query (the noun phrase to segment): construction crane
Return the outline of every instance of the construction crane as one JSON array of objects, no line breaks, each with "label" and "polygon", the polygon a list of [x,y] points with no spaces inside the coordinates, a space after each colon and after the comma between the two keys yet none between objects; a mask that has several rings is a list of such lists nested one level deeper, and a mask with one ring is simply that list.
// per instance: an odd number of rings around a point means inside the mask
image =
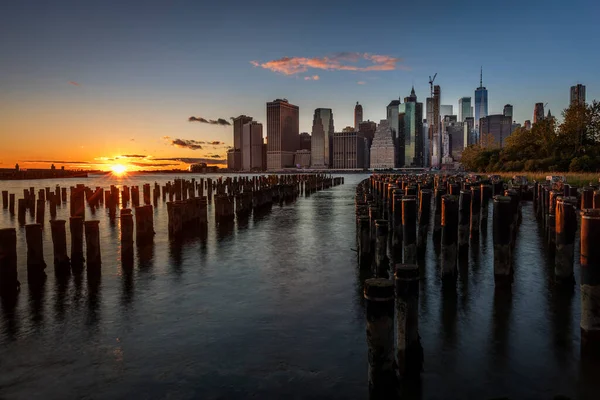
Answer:
[{"label": "construction crane", "polygon": [[433,88],[433,84],[437,75],[437,73],[435,73],[433,77],[429,76],[430,92],[430,97],[433,98],[434,89]]}]

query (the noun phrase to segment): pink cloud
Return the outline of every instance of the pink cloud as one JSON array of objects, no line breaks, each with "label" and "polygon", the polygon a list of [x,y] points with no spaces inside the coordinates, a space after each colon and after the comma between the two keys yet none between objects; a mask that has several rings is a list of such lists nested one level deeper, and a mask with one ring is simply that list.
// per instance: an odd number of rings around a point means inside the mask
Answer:
[{"label": "pink cloud", "polygon": [[261,63],[257,61],[250,62],[253,66],[262,68],[286,75],[292,75],[306,72],[310,69],[354,71],[364,72],[367,71],[389,71],[399,69],[407,69],[406,67],[398,65],[402,60],[396,57],[366,53],[350,52],[344,52],[329,56],[312,58],[300,57],[286,57]]},{"label": "pink cloud", "polygon": [[76,86],[80,86],[81,85],[77,82],[73,81],[69,81],[68,84]]},{"label": "pink cloud", "polygon": [[357,81],[357,84],[360,85],[364,85],[367,83],[364,81]]},{"label": "pink cloud", "polygon": [[304,80],[315,80],[315,81],[320,79],[319,75],[315,75],[311,76],[308,76],[304,77]]}]

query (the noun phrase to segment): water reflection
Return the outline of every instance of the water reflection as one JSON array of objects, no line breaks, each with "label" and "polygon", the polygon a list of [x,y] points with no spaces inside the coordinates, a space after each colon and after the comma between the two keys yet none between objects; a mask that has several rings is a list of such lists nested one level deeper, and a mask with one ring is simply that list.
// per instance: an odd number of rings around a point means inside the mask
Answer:
[{"label": "water reflection", "polygon": [[496,287],[494,293],[492,323],[491,332],[492,330],[492,349],[495,362],[505,364],[508,360],[507,354],[509,333],[509,325],[512,308],[512,291],[510,287]]},{"label": "water reflection", "polygon": [[88,273],[87,277],[88,289],[87,304],[86,325],[92,328],[97,329],[99,322],[101,318],[100,312],[101,296],[101,282],[102,278],[101,274]]},{"label": "water reflection", "polygon": [[229,221],[221,221],[217,223],[216,224],[216,233],[217,241],[222,241],[233,233],[235,226],[235,222],[236,221],[233,220]]},{"label": "water reflection", "polygon": [[154,262],[154,251],[155,245],[153,240],[146,242],[138,242],[136,247],[137,251],[138,267],[140,271],[144,272],[148,272],[152,269]]},{"label": "water reflection", "polygon": [[15,340],[19,329],[19,322],[17,316],[16,310],[18,303],[18,294],[13,296],[4,296],[0,297],[0,301],[2,310],[3,324],[3,336],[10,340]]},{"label": "water reflection", "polygon": [[456,281],[451,278],[442,280],[442,283],[441,287],[442,291],[441,295],[442,299],[441,304],[441,317],[443,340],[444,348],[454,348],[456,344],[457,307],[457,296]]},{"label": "water reflection", "polygon": [[46,286],[45,280],[34,284],[29,284],[29,311],[31,320],[33,324],[36,329],[40,329],[43,324],[43,318],[45,298]]}]

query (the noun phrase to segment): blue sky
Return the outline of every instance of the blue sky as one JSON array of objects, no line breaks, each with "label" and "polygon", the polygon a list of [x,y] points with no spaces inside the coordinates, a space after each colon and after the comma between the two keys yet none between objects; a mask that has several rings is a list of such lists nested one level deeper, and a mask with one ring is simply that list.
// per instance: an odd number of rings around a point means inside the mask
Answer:
[{"label": "blue sky", "polygon": [[[513,103],[516,122],[531,118],[535,102],[545,102],[555,115],[568,105],[569,87],[580,82],[587,86],[587,101],[598,98],[600,57],[596,16],[600,15],[599,1],[430,1],[426,2],[270,1],[38,1],[22,0],[3,5],[0,19],[0,128],[21,140],[41,138],[41,130],[61,130],[72,143],[73,135],[84,143],[87,135],[98,140],[99,153],[115,145],[120,150],[183,157],[198,155],[197,151],[166,146],[162,137],[232,142],[232,128],[186,121],[192,115],[215,119],[247,114],[264,123],[266,102],[282,96],[300,107],[300,131],[310,131],[313,110],[318,107],[333,108],[336,131],[353,123],[352,109],[356,101],[363,103],[365,118],[377,121],[385,116],[385,106],[393,99],[408,96],[412,83],[421,102],[428,94],[428,76],[438,72],[436,83],[442,87],[442,103],[457,106],[459,96],[472,96],[479,80],[479,67],[484,66],[484,84],[489,92],[489,113],[500,113],[504,104]],[[251,60],[263,64],[286,57],[321,58],[344,52],[381,55],[400,59],[390,71],[309,70],[287,75],[251,65]],[[24,142],[7,149],[31,158]],[[363,59],[357,65],[364,67],[373,64]],[[319,80],[304,80],[318,74]],[[28,120],[37,116],[45,122]]]}]

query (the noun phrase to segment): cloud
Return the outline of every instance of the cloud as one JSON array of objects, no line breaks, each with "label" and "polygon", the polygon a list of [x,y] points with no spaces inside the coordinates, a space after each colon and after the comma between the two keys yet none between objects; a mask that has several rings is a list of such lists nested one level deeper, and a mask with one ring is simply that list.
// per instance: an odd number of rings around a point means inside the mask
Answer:
[{"label": "cloud", "polygon": [[124,158],[144,158],[148,157],[145,155],[133,154],[130,154],[126,155],[122,155],[119,157]]},{"label": "cloud", "polygon": [[216,119],[218,120],[207,119],[200,117],[191,116],[188,119],[189,122],[196,122],[212,124],[212,125],[229,126],[231,125],[231,123],[227,121],[228,120],[221,118]]},{"label": "cloud", "polygon": [[286,75],[292,75],[306,72],[310,69],[352,71],[366,72],[367,71],[389,71],[399,69],[407,69],[406,67],[397,65],[403,60],[399,58],[387,55],[382,55],[366,53],[350,52],[343,52],[334,54],[330,56],[310,58],[302,57],[286,57],[261,63],[257,61],[250,62],[253,66],[262,68]]},{"label": "cloud", "polygon": [[221,156],[219,155],[209,155],[210,158],[221,158]]},{"label": "cloud", "polygon": [[133,166],[142,167],[161,167],[172,166],[176,166],[179,164],[175,163],[162,163],[144,162],[129,162],[128,164]]},{"label": "cloud", "polygon": [[83,161],[72,161],[52,160],[26,160],[21,162],[26,163],[40,163],[59,164],[89,164],[89,162]]},{"label": "cloud", "polygon": [[157,158],[152,161],[177,161],[182,163],[193,164],[197,163],[218,164],[227,164],[227,160],[225,159],[203,158]]},{"label": "cloud", "polygon": [[208,144],[212,145],[216,145],[215,146],[219,145],[223,145],[224,143],[225,142],[217,141],[213,141]]},{"label": "cloud", "polygon": [[357,84],[360,85],[364,85],[367,83],[364,81],[357,81]]},{"label": "cloud", "polygon": [[315,80],[315,81],[320,79],[319,75],[315,75],[311,76],[308,76],[304,77],[304,80]]},{"label": "cloud", "polygon": [[130,141],[135,141],[135,139],[133,138],[131,138]]},{"label": "cloud", "polygon": [[69,81],[68,84],[75,86],[81,86],[80,83],[73,81]]},{"label": "cloud", "polygon": [[201,142],[194,140],[184,139],[180,139],[179,138],[171,140],[171,145],[176,147],[183,148],[187,148],[193,150],[197,150],[202,149],[202,144],[205,142]]},{"label": "cloud", "polygon": [[164,136],[162,137],[165,141],[166,140],[170,139],[170,136]]}]

